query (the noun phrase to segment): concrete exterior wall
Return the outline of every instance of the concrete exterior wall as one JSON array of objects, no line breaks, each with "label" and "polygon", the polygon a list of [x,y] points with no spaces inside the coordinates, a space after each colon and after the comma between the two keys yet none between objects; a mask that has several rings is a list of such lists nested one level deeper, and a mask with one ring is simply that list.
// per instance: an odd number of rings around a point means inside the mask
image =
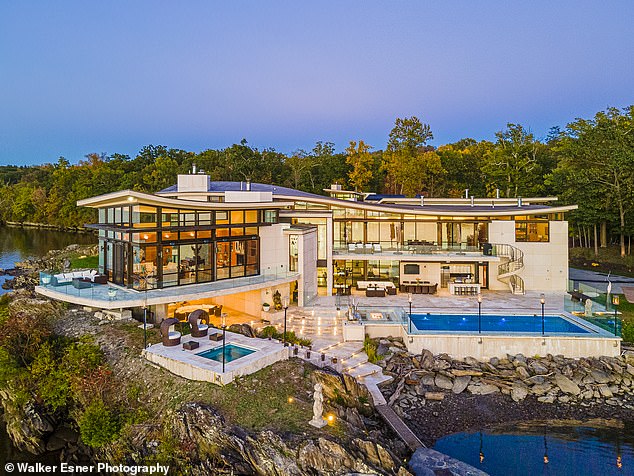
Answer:
[{"label": "concrete exterior wall", "polygon": [[299,257],[298,266],[298,271],[301,277],[298,281],[298,306],[302,307],[311,302],[317,295],[317,231],[316,228],[298,235],[298,253]]},{"label": "concrete exterior wall", "polygon": [[[526,290],[536,291],[563,292],[567,291],[568,277],[568,221],[549,221],[549,235],[550,241],[546,243],[515,242],[515,221],[492,221],[489,226],[489,242],[497,244],[509,244],[521,250],[524,254],[524,269],[518,274],[525,282]],[[489,289],[508,289],[508,285],[497,279],[497,266],[493,265],[490,269]]]},{"label": "concrete exterior wall", "polygon": [[417,335],[411,337],[411,344],[406,338],[406,344],[410,352],[419,353],[425,348],[436,354],[445,352],[454,358],[462,358],[470,356],[483,361],[492,357],[504,357],[508,354],[514,355],[521,353],[526,356],[563,355],[569,358],[610,356],[615,357],[620,355],[620,345],[618,340],[611,338],[552,337],[528,336],[484,336],[480,338],[476,336]]},{"label": "concrete exterior wall", "polygon": [[418,278],[422,281],[428,281],[432,283],[440,283],[441,263],[427,262],[413,262],[410,264],[417,264],[419,267],[419,274],[404,274],[404,266],[411,262],[404,261],[400,261],[400,278],[401,282],[406,281],[414,281]]},{"label": "concrete exterior wall", "polygon": [[[402,337],[409,351],[415,354],[421,353],[423,349],[428,349],[434,354],[447,353],[453,358],[473,357],[480,360],[486,360],[492,357],[504,358],[508,354],[515,355],[519,353],[528,356],[563,355],[569,358],[594,357],[607,356],[614,357],[620,355],[620,338],[602,337],[595,337],[549,336],[543,337],[539,336],[517,335],[512,336],[470,335],[427,334],[407,335],[403,326],[397,325],[365,325],[365,333],[372,338],[390,337]],[[351,333],[351,337],[354,341],[357,333]]]},{"label": "concrete exterior wall", "polygon": [[207,192],[208,188],[209,176],[204,174],[199,174],[195,175],[191,174],[179,174],[177,178],[177,192]]},{"label": "concrete exterior wall", "polygon": [[260,227],[260,274],[265,275],[273,275],[288,272],[289,250],[289,244],[288,237],[282,231],[290,226],[287,224],[277,224],[266,227]]}]

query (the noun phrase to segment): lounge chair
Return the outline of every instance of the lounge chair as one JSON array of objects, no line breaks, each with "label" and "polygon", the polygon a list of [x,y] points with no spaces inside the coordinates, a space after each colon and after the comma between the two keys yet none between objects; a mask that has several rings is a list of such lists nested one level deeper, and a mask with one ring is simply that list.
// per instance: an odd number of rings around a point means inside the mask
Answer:
[{"label": "lounge chair", "polygon": [[372,245],[373,252],[376,253],[381,253],[382,251],[381,245],[376,243]]},{"label": "lounge chair", "polygon": [[160,326],[160,332],[162,337],[162,341],[163,345],[167,347],[174,346],[178,346],[181,341],[181,333],[175,330],[175,325],[180,323],[179,319],[173,318],[168,318],[163,321]]},{"label": "lounge chair", "polygon": [[373,251],[373,245],[370,243],[366,243],[364,247],[364,252],[367,253],[371,254]]},{"label": "lounge chair", "polygon": [[352,243],[348,244],[348,252],[353,252],[353,254],[356,250],[356,245]]},{"label": "lounge chair", "polygon": [[208,331],[209,317],[208,313],[201,309],[197,309],[189,314],[187,319],[189,323],[191,330],[191,337],[203,337],[207,336]]}]

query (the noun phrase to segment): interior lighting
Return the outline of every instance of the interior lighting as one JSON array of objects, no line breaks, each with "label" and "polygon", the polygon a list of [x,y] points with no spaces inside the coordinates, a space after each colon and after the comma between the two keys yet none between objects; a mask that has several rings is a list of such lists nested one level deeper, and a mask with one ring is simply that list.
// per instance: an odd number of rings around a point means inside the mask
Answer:
[{"label": "interior lighting", "polygon": [[289,396],[287,400],[289,404],[295,403],[294,402],[294,398],[291,396]]},{"label": "interior lighting", "polygon": [[329,423],[333,423],[335,419],[334,415],[333,414],[329,414],[327,417],[327,419]]}]

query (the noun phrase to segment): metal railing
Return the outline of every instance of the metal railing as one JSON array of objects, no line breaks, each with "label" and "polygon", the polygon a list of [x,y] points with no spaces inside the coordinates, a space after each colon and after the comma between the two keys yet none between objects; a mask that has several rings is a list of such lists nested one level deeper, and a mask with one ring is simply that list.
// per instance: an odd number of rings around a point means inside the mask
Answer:
[{"label": "metal railing", "polygon": [[523,260],[524,254],[520,249],[508,244],[493,244],[492,250],[494,255],[508,259],[508,261],[501,263],[498,267],[498,274],[497,279],[508,283],[513,294],[525,294],[525,283],[518,273],[524,268],[524,264]]}]

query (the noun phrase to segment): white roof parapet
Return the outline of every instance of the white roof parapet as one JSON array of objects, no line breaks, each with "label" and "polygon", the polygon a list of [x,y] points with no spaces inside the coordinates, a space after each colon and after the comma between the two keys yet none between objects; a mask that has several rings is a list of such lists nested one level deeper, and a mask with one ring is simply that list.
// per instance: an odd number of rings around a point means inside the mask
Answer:
[{"label": "white roof parapet", "polygon": [[[95,208],[110,206],[137,204],[141,204],[159,206],[167,206],[177,208],[208,209],[229,209],[236,208],[237,203],[213,202],[208,202],[192,200],[177,199],[129,190],[115,192],[101,195],[77,201],[77,206],[83,206]],[[244,209],[253,208],[284,208],[294,203],[290,201],[250,202],[239,202],[239,207]]]}]

